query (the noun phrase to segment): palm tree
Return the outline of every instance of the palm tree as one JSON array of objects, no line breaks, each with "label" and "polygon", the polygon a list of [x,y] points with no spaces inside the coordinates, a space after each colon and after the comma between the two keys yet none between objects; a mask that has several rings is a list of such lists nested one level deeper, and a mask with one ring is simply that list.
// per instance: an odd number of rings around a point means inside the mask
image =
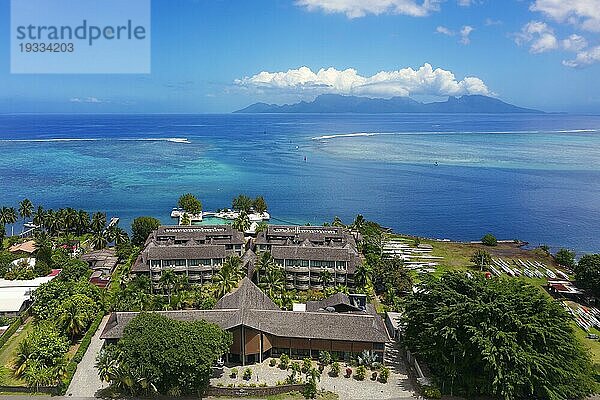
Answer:
[{"label": "palm tree", "polygon": [[246,232],[250,229],[251,223],[248,215],[246,211],[240,211],[240,212],[238,216],[234,221],[232,225],[234,229],[236,229],[242,232]]},{"label": "palm tree", "polygon": [[364,217],[360,214],[358,214],[355,218],[355,219],[352,225],[352,228],[358,231],[360,231],[363,226],[365,222],[365,221]]},{"label": "palm tree", "polygon": [[45,226],[44,225],[45,213],[44,208],[40,205],[33,214],[33,223],[39,227]]},{"label": "palm tree", "polygon": [[79,210],[77,213],[77,233],[80,235],[88,231],[89,230],[90,222],[90,217],[88,213],[84,210]]},{"label": "palm tree", "polygon": [[20,216],[23,220],[23,232],[24,230],[25,218],[30,218],[32,214],[33,210],[33,205],[31,201],[29,199],[25,198],[20,203],[19,210],[19,214]]},{"label": "palm tree", "polygon": [[33,346],[30,339],[26,338],[20,342],[19,342],[13,366],[15,376],[22,377],[27,367],[28,362],[33,352]]},{"label": "palm tree", "polygon": [[103,249],[107,246],[108,242],[108,240],[106,236],[103,232],[95,232],[91,239],[90,240],[91,247],[95,250],[99,250]]},{"label": "palm tree", "polygon": [[51,235],[55,234],[58,231],[59,225],[57,214],[51,209],[45,212],[44,220],[44,224],[45,229],[49,231]]},{"label": "palm tree", "polygon": [[95,366],[97,368],[101,381],[105,382],[109,382],[113,380],[119,367],[119,362],[114,352],[109,350],[105,348],[101,350],[99,355],[97,356]]},{"label": "palm tree", "polygon": [[117,226],[113,225],[107,231],[107,238],[109,242],[114,242],[116,246],[117,245],[120,245],[129,242],[129,238],[126,232],[121,228]]},{"label": "palm tree", "polygon": [[275,262],[270,252],[266,251],[261,253],[259,258],[256,263],[256,282],[261,283],[260,275],[268,270],[274,266]]},{"label": "palm tree", "polygon": [[275,265],[270,265],[266,270],[260,281],[259,286],[262,289],[266,291],[268,295],[271,299],[275,299],[281,297],[281,296],[285,290],[285,286],[284,275],[282,271],[279,267]]},{"label": "palm tree", "polygon": [[105,229],[106,225],[106,214],[99,212],[97,212],[93,214],[90,226],[92,230],[92,231],[96,233],[101,232]]},{"label": "palm tree", "polygon": [[85,314],[80,311],[76,303],[70,301],[63,310],[58,319],[58,323],[61,328],[71,336],[71,340],[73,343],[75,336],[81,334],[85,330],[86,326],[86,318]]},{"label": "palm tree", "polygon": [[357,287],[362,287],[364,288],[367,284],[370,278],[371,271],[368,265],[366,264],[362,264],[357,267],[357,268],[354,274],[354,281]]},{"label": "palm tree", "polygon": [[320,274],[320,280],[324,287],[328,286],[331,282],[332,284],[333,278],[331,272],[327,271],[322,271]]},{"label": "palm tree", "polygon": [[236,287],[239,281],[243,277],[243,273],[241,269],[241,259],[236,256],[231,256],[226,259],[221,268],[213,277],[213,281],[216,286],[216,294],[218,298],[222,297]]},{"label": "palm tree", "polygon": [[[0,210],[0,224],[4,225],[10,225],[14,224],[17,220],[17,214],[15,208],[11,207],[2,207]],[[14,233],[14,229],[15,228],[11,227],[11,237]]]},{"label": "palm tree", "polygon": [[67,232],[75,231],[77,229],[78,221],[78,212],[75,210],[71,208],[66,208],[68,209],[63,210],[63,217],[64,231]]},{"label": "palm tree", "polygon": [[337,227],[343,227],[345,226],[342,221],[338,216],[335,216],[333,221],[332,221],[331,225]]},{"label": "palm tree", "polygon": [[162,288],[167,291],[169,305],[171,302],[171,297],[172,291],[178,278],[172,269],[165,269],[161,274],[159,281]]},{"label": "palm tree", "polygon": [[255,229],[255,233],[257,234],[264,231],[267,231],[268,227],[268,225],[266,222],[262,221],[258,223]]}]

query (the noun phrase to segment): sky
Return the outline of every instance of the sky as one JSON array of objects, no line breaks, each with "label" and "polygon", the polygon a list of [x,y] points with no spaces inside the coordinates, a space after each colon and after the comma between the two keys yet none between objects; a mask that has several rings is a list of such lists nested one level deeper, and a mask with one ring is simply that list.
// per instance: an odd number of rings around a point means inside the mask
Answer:
[{"label": "sky", "polygon": [[151,39],[151,72],[147,74],[10,74],[10,1],[0,0],[0,101],[0,113],[40,112],[91,113],[227,113],[259,101],[279,104],[310,100],[322,92],[375,97],[409,96],[428,101],[469,94],[489,95],[517,105],[551,112],[600,113],[600,0],[208,0],[152,0]]}]

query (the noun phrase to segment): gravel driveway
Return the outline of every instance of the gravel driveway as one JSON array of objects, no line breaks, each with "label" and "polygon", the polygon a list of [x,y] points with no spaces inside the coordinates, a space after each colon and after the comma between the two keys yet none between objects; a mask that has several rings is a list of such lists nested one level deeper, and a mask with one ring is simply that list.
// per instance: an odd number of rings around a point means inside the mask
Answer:
[{"label": "gravel driveway", "polygon": [[108,386],[107,382],[101,382],[99,378],[97,369],[94,366],[96,358],[104,343],[100,336],[107,322],[109,317],[105,316],[100,325],[97,331],[92,338],[90,345],[82,360],[79,364],[69,387],[66,393],[66,396],[81,398],[94,398],[97,391]]}]

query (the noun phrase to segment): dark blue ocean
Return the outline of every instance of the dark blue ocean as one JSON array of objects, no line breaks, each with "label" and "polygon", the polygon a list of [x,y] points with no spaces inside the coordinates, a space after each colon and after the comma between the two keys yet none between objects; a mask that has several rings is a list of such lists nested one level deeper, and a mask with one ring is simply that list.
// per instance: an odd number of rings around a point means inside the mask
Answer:
[{"label": "dark blue ocean", "polygon": [[413,115],[231,115],[0,115],[0,205],[15,206],[24,196],[47,208],[70,207],[104,211],[120,218],[126,227],[136,215],[153,215],[168,223],[170,210],[182,192],[197,193],[208,210],[227,207],[236,194],[264,195],[274,218],[290,222],[318,224],[338,216],[349,223],[358,212],[400,232],[438,238],[477,240],[488,231],[503,239],[522,239],[531,243],[576,249],[579,253],[600,251],[600,117],[564,115]]}]

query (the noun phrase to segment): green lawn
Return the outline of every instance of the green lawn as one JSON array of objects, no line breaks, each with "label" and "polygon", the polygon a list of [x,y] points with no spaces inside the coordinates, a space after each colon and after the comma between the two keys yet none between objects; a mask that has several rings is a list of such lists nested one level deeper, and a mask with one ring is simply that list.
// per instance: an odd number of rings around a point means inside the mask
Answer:
[{"label": "green lawn", "polygon": [[11,367],[15,354],[18,345],[33,328],[33,319],[29,318],[23,326],[21,331],[14,334],[0,350],[0,384],[8,386],[26,386],[26,383],[21,379],[14,377]]}]

